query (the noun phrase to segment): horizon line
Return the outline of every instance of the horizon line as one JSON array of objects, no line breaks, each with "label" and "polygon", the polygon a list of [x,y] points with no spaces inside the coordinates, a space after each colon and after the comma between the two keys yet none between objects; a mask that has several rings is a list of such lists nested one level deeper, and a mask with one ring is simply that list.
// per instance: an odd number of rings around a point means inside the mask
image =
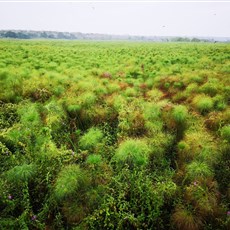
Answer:
[{"label": "horizon line", "polygon": [[163,1],[155,0],[142,0],[144,1],[136,0],[108,0],[98,0],[92,1],[88,0],[82,1],[84,0],[65,0],[67,1],[61,0],[33,0],[35,1],[27,0],[17,0],[19,1],[13,0],[7,0],[9,1],[4,0],[2,1],[0,1],[0,3],[230,3],[230,0],[223,0],[217,1],[219,0],[189,0],[185,1],[181,0],[171,0],[173,1],[167,0],[161,0]]},{"label": "horizon line", "polygon": [[46,30],[22,29],[0,29],[0,31],[25,31],[30,32],[28,31],[35,32],[48,32],[65,33],[73,33],[90,34],[100,35],[113,36],[123,36],[140,37],[177,37],[183,37],[187,38],[191,37],[196,38],[196,37],[203,38],[230,38],[230,36],[209,35],[147,35],[139,34],[141,35],[133,34],[135,35],[129,34],[115,34],[103,32],[89,32],[71,31],[73,32],[68,31],[52,30]]}]

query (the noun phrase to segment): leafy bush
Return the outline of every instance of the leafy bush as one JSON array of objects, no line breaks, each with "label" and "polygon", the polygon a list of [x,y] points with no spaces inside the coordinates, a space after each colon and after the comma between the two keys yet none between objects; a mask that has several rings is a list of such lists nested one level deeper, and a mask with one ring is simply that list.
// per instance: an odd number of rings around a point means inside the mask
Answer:
[{"label": "leafy bush", "polygon": [[174,195],[176,186],[172,181],[164,181],[154,184],[150,176],[141,170],[131,171],[126,168],[122,168],[112,180],[110,186],[113,188],[110,193],[106,195],[104,200],[100,207],[93,212],[86,220],[87,228],[94,229],[151,229],[157,226],[159,229],[163,229],[163,220],[167,221],[161,211],[164,205],[169,205],[170,201]]}]

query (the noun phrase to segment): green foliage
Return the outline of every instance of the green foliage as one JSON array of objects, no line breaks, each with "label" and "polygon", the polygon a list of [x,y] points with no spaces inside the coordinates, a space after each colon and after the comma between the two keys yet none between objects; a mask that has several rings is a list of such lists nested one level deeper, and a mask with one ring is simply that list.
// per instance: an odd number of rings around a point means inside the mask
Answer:
[{"label": "green foliage", "polygon": [[77,190],[81,189],[81,187],[86,185],[88,181],[87,177],[82,169],[77,165],[68,165],[61,170],[57,177],[56,183],[55,184],[54,193],[56,198],[61,201],[62,200],[66,198],[70,198],[70,196],[73,196],[77,191]]},{"label": "green foliage", "polygon": [[225,196],[229,198],[230,196],[230,188],[229,184],[230,178],[230,161],[229,154],[230,148],[228,144],[221,149],[221,158],[220,156],[217,162],[216,160],[215,169],[214,167],[215,173],[215,177],[219,185],[221,193]]},{"label": "green foliage", "polygon": [[81,106],[80,105],[76,105],[72,104],[73,105],[70,105],[67,107],[67,111],[70,112],[76,112],[74,113],[79,112],[80,112],[81,108]]},{"label": "green foliage", "polygon": [[29,104],[20,108],[19,109],[19,113],[21,116],[21,122],[26,126],[32,125],[35,126],[39,125],[41,121],[39,112],[38,111],[38,106],[35,104]]},{"label": "green foliage", "polygon": [[229,76],[229,45],[224,43],[183,43],[179,44],[169,43],[102,42],[15,40],[0,40],[0,47],[0,175],[0,228],[5,229],[186,229],[227,229],[230,219],[226,216],[230,191],[229,186],[229,132],[230,114],[229,103],[230,97]]},{"label": "green foliage", "polygon": [[212,97],[216,95],[218,91],[218,84],[210,82],[205,83],[200,89],[199,88],[200,92],[201,92],[208,95],[212,96]]},{"label": "green foliage", "polygon": [[14,166],[15,161],[14,157],[12,153],[7,146],[0,141],[0,171],[1,173],[9,169],[13,164]]},{"label": "green foliage", "polygon": [[175,106],[172,112],[172,117],[175,123],[176,131],[176,135],[177,141],[181,140],[183,137],[187,124],[188,115],[188,111],[186,107],[182,105],[178,105],[176,106]]},{"label": "green foliage", "polygon": [[220,131],[221,133],[222,138],[228,142],[230,143],[230,125],[227,126],[227,125],[223,127],[222,127]]},{"label": "green foliage", "polygon": [[114,159],[117,164],[119,168],[124,166],[126,164],[128,165],[130,169],[135,168],[133,167],[138,167],[146,165],[148,162],[148,155],[150,151],[149,147],[148,146],[145,142],[146,141],[131,139],[129,139],[120,144],[120,145],[114,156]]},{"label": "green foliage", "polygon": [[90,128],[84,135],[80,137],[79,144],[79,146],[83,149],[90,149],[95,148],[97,144],[101,143],[101,142],[103,138],[103,134],[101,130],[97,128],[93,127],[94,128]]},{"label": "green foliage", "polygon": [[187,174],[190,181],[198,180],[204,178],[208,178],[213,176],[213,174],[212,170],[207,164],[203,162],[194,161],[188,165],[187,168]]},{"label": "green foliage", "polygon": [[115,176],[111,182],[110,187],[112,187],[111,192],[107,194],[100,208],[98,209],[87,218],[87,224],[90,229],[140,229],[144,228],[149,229],[154,229],[156,226],[161,229],[162,228],[163,216],[161,212],[161,208],[165,203],[165,205],[174,197],[176,188],[175,184],[171,180],[160,181],[156,183],[153,183],[151,176],[146,174],[146,172],[141,170],[135,171],[131,171],[126,168],[119,170],[119,174]]},{"label": "green foliage", "polygon": [[188,115],[188,112],[186,107],[182,105],[177,105],[179,106],[174,107],[173,113],[173,117],[177,124],[178,123],[180,125],[184,124]]},{"label": "green foliage", "polygon": [[119,113],[118,120],[119,121],[118,128],[118,136],[121,140],[127,136],[131,136],[136,137],[144,136],[146,134],[145,121],[143,113],[143,107],[138,100],[133,100],[132,102],[126,105],[125,104],[119,109]]},{"label": "green foliage", "polygon": [[0,101],[0,130],[2,129],[11,127],[13,124],[18,122],[19,120],[19,118],[17,112],[17,105],[10,103],[1,103]]},{"label": "green foliage", "polygon": [[188,207],[178,206],[172,216],[172,220],[173,224],[177,227],[177,229],[181,230],[185,229],[190,230],[197,230],[201,228],[203,226],[202,219],[199,218],[199,216],[197,216],[194,210],[190,210]]},{"label": "green foliage", "polygon": [[94,93],[90,92],[85,92],[87,93],[82,93],[84,94],[80,95],[79,100],[82,105],[83,106],[87,108],[91,106],[95,103],[97,99]]},{"label": "green foliage", "polygon": [[125,96],[130,97],[135,97],[137,94],[134,88],[127,88],[125,91]]},{"label": "green foliage", "polygon": [[149,121],[154,122],[157,120],[160,120],[161,110],[161,106],[158,104],[146,104],[146,106],[144,110],[144,118]]},{"label": "green foliage", "polygon": [[204,114],[211,111],[213,108],[214,104],[212,98],[208,96],[202,95],[204,96],[201,95],[197,96],[196,96],[193,101],[195,106],[198,110],[200,113]]},{"label": "green foliage", "polygon": [[102,157],[100,155],[92,154],[93,155],[89,155],[86,161],[86,163],[90,164],[91,165],[100,165],[102,162]]},{"label": "green foliage", "polygon": [[33,178],[36,174],[36,166],[32,164],[22,164],[24,165],[16,166],[11,169],[6,173],[7,179],[9,182],[19,184],[24,182],[28,182],[28,181],[33,179]]}]

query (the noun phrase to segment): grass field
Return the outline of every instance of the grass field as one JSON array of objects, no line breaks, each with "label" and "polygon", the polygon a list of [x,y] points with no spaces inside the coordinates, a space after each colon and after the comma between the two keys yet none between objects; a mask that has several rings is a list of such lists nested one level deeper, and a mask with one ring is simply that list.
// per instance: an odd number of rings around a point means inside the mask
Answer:
[{"label": "grass field", "polygon": [[230,228],[230,189],[229,185],[230,179],[230,44],[192,43],[152,43],[108,42],[46,41],[0,40],[0,47],[0,198],[0,229],[142,229],[216,230]]}]

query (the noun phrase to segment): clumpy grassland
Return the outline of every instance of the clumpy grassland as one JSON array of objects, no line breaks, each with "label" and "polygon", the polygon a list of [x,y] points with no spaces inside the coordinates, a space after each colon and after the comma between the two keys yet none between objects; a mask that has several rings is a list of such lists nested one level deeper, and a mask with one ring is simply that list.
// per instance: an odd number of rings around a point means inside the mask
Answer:
[{"label": "clumpy grassland", "polygon": [[0,40],[0,47],[0,203],[0,229],[45,229],[50,230],[73,229],[166,229],[195,230],[228,229],[230,224],[229,189],[230,176],[230,44],[142,43],[35,41]]}]

